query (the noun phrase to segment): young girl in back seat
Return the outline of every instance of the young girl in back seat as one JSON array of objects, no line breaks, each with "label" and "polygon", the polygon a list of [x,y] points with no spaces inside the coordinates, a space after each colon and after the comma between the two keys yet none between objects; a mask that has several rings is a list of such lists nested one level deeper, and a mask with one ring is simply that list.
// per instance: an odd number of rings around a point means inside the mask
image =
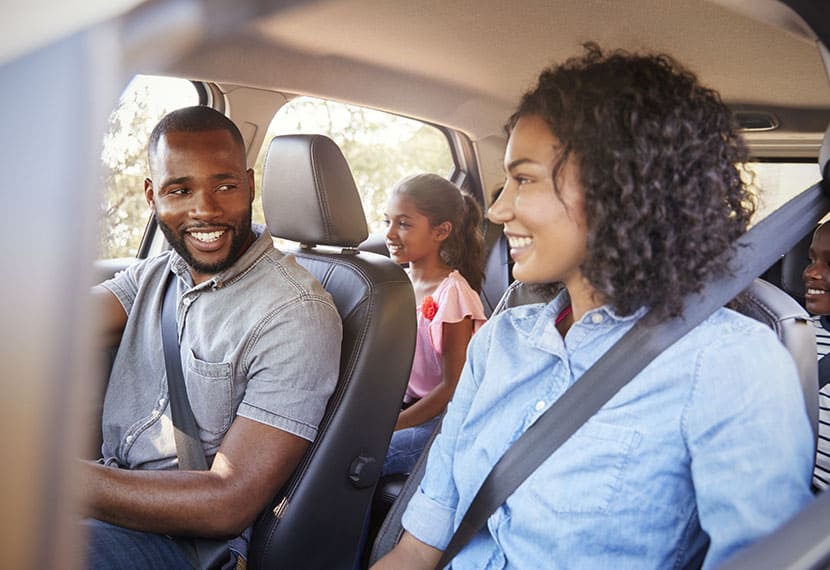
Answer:
[{"label": "young girl in back seat", "polygon": [[454,184],[436,174],[420,174],[402,179],[393,189],[387,205],[384,220],[387,227],[386,242],[392,259],[399,263],[408,263],[408,272],[414,288],[417,311],[417,339],[412,369],[403,404],[384,464],[383,474],[410,473],[453,393],[465,360],[467,345],[472,335],[486,321],[479,294],[483,278],[483,246],[481,234],[482,212],[473,197],[460,191]]}]

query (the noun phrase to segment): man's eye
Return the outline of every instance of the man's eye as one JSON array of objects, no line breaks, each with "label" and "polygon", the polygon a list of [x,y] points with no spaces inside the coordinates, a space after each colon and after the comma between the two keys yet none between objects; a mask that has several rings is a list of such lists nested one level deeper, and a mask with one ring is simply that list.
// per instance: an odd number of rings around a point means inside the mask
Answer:
[{"label": "man's eye", "polygon": [[227,191],[235,189],[237,187],[234,185],[229,184],[225,184],[220,186],[216,189],[219,191]]},{"label": "man's eye", "polygon": [[179,196],[186,195],[190,192],[188,188],[177,188],[168,192],[169,195],[174,195]]}]

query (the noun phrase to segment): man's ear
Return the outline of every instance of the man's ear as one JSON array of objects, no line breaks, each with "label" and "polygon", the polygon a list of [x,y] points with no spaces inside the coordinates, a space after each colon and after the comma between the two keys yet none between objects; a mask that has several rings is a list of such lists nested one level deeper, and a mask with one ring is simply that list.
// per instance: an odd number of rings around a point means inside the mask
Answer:
[{"label": "man's ear", "polygon": [[152,180],[149,178],[144,178],[144,190],[145,198],[148,204],[153,211],[155,211],[154,193]]},{"label": "man's ear", "polygon": [[250,191],[250,202],[253,202],[255,197],[255,184],[254,179],[255,181],[254,172],[250,167],[247,171],[248,180]]},{"label": "man's ear", "polygon": [[437,242],[438,241],[443,241],[448,238],[452,230],[452,223],[449,221],[445,221],[438,225],[433,228],[433,234]]}]

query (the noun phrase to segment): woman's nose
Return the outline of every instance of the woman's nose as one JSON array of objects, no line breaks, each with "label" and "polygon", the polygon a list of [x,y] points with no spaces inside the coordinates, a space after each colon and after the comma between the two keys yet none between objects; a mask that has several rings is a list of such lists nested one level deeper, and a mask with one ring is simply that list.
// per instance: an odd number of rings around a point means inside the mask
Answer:
[{"label": "woman's nose", "polygon": [[496,192],[496,198],[488,209],[487,214],[489,220],[494,223],[502,224],[512,218],[512,209],[513,201],[512,190],[509,183]]}]

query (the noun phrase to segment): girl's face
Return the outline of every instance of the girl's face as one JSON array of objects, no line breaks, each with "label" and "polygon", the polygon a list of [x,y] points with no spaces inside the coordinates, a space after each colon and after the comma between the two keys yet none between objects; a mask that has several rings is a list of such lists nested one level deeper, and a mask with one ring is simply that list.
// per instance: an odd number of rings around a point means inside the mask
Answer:
[{"label": "girl's face", "polygon": [[561,143],[551,132],[546,122],[540,116],[530,115],[519,119],[510,135],[504,158],[506,177],[505,188],[489,209],[488,216],[493,222],[504,224],[504,232],[509,241],[510,253],[514,260],[513,274],[516,279],[529,283],[564,282],[573,296],[575,288],[586,288],[580,268],[587,252],[587,227],[584,214],[584,196],[578,177],[578,169],[571,155],[561,170],[558,182],[559,194],[555,190],[552,172],[561,150]]},{"label": "girl's face", "polygon": [[448,236],[447,226],[448,222],[434,226],[430,225],[430,220],[416,209],[414,201],[404,194],[395,193],[388,201],[384,215],[384,222],[387,227],[385,237],[391,258],[398,263],[415,263],[431,256],[439,257],[441,242]]}]

